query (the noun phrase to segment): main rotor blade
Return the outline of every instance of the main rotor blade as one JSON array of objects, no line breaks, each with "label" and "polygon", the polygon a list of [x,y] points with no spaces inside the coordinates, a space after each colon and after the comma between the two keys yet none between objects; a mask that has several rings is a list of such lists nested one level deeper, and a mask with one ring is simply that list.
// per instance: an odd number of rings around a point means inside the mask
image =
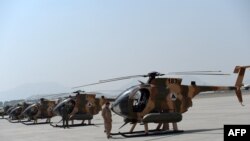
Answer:
[{"label": "main rotor blade", "polygon": [[102,83],[106,83],[104,82],[95,82],[97,83],[93,83],[79,86],[73,87],[71,88],[73,89],[83,87],[94,85],[101,84]]},{"label": "main rotor blade", "polygon": [[213,71],[207,70],[209,71],[206,70],[204,71],[188,71],[174,72],[170,72],[167,74],[171,73],[169,74],[174,73],[218,73],[223,72],[221,70]]},{"label": "main rotor blade", "polygon": [[[101,80],[98,82],[84,85],[73,87],[72,89],[88,86],[100,84],[105,83],[116,81],[118,81],[128,79],[139,77],[151,77],[152,74],[154,74],[154,76],[162,76],[165,74],[161,74],[157,72],[152,72],[145,75],[135,75],[120,77],[109,79]],[[185,72],[172,72],[167,74],[170,75],[229,75],[231,74],[219,73],[216,72],[222,72],[220,71],[187,71]]]},{"label": "main rotor blade", "polygon": [[83,87],[88,86],[100,84],[105,83],[116,81],[128,79],[139,77],[147,77],[147,75],[130,75],[132,76],[128,76],[115,78],[103,80],[98,81],[100,82],[92,83],[88,84],[74,87],[71,88],[73,89]]},{"label": "main rotor blade", "polygon": [[229,75],[231,74],[221,73],[214,73],[200,72],[175,72],[168,74],[171,75]]},{"label": "main rotor blade", "polygon": [[121,80],[134,78],[139,77],[146,77],[146,75],[130,75],[132,76],[128,76],[115,78],[103,80],[100,80],[99,83],[103,83],[108,82],[117,81]]}]

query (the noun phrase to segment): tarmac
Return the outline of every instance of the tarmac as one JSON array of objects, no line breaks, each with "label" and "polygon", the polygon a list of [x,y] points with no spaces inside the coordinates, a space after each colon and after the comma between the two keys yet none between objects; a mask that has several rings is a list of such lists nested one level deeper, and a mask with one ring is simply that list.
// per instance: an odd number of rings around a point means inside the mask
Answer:
[{"label": "tarmac", "polygon": [[[204,96],[198,96],[193,99],[193,107],[190,107],[188,111],[183,114],[183,120],[177,124],[180,130],[184,130],[184,132],[176,134],[169,134],[149,136],[140,137],[126,138],[120,135],[114,135],[111,139],[107,139],[104,130],[103,120],[100,113],[92,120],[93,125],[87,126],[83,126],[71,127],[67,129],[57,127],[53,127],[48,124],[26,125],[20,122],[12,123],[5,119],[0,119],[0,141],[82,141],[84,140],[89,141],[94,140],[98,141],[109,140],[127,140],[131,141],[135,140],[142,141],[151,141],[155,140],[164,141],[208,141],[223,141],[224,139],[223,131],[224,125],[233,124],[250,125],[250,91],[245,91],[245,94],[243,94],[244,106],[239,103],[236,96],[232,92],[226,93],[211,94]],[[113,120],[113,124],[112,133],[124,132],[128,132],[131,127],[132,126],[128,124],[121,129],[118,128],[123,124],[123,119],[117,115],[113,114],[112,116]],[[135,127],[135,131],[139,130],[143,130],[143,126],[139,124]],[[53,117],[51,122],[56,122],[60,121],[60,117]],[[157,125],[155,124],[149,124],[149,129],[155,129]],[[171,123],[169,128],[172,128]],[[40,120],[41,122],[46,120]]]}]

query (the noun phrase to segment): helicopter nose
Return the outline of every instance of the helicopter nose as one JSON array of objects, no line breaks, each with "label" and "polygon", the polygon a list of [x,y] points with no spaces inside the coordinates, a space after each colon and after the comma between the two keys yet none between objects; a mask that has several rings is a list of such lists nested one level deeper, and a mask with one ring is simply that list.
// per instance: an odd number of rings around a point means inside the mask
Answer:
[{"label": "helicopter nose", "polygon": [[24,115],[30,117],[34,115],[38,112],[38,108],[37,110],[35,106],[36,106],[36,104],[32,104],[34,105],[31,105],[25,109],[22,113],[22,115]]},{"label": "helicopter nose", "polygon": [[66,99],[62,101],[58,104],[56,106],[53,110],[53,114],[54,113],[57,115],[61,116],[62,115],[61,110],[71,99],[69,98],[67,99]]},{"label": "helicopter nose", "polygon": [[27,111],[30,109],[27,108],[20,114],[26,116],[27,115]]},{"label": "helicopter nose", "polygon": [[60,110],[62,106],[62,104],[58,104],[53,110],[53,114],[54,113],[57,115],[61,115],[60,112],[59,108]]},{"label": "helicopter nose", "polygon": [[111,108],[112,111],[117,114],[124,117],[128,117],[127,116],[129,113],[129,107],[128,109],[129,103],[128,105],[129,101],[129,96],[128,94],[124,95],[126,94],[122,94],[122,95],[118,97],[112,105]]},{"label": "helicopter nose", "polygon": [[17,107],[13,109],[10,113],[11,116],[19,116],[17,115],[21,114],[21,107]]}]

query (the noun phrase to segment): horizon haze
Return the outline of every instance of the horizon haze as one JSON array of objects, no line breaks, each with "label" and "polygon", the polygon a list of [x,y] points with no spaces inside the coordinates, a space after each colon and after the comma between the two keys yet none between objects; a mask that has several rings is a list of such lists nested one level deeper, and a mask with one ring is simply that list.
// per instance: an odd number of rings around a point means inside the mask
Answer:
[{"label": "horizon haze", "polygon": [[[235,85],[236,75],[232,74],[235,65],[250,65],[249,57],[250,47],[250,1],[246,0],[189,0],[183,1],[161,0],[154,1],[148,0],[140,0],[136,1],[130,0],[123,1],[109,0],[105,1],[97,0],[86,1],[76,0],[47,0],[39,1],[27,0],[23,1],[13,0],[0,1],[0,80],[0,101],[22,98],[39,93],[55,93],[63,91],[76,91],[72,87],[96,82],[100,80],[130,75],[145,74],[152,71],[157,71],[163,73],[185,71],[210,70],[219,70],[233,75],[227,76],[194,76],[206,84],[217,85]],[[128,86],[133,80],[128,80],[82,88],[81,89],[86,91],[105,90],[115,90]],[[250,75],[249,69],[246,73],[245,80],[249,83]],[[22,89],[22,93],[16,92],[17,88]]]}]

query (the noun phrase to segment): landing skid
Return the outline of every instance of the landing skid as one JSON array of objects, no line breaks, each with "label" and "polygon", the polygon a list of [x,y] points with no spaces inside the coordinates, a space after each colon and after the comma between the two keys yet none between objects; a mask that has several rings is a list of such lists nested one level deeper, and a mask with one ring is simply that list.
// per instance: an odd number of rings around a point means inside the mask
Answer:
[{"label": "landing skid", "polygon": [[[96,124],[74,124],[72,125],[68,125],[68,127],[73,127],[86,126],[91,126]],[[51,126],[54,127],[64,128],[64,126],[63,125],[53,124],[55,123],[50,123]]]},{"label": "landing skid", "polygon": [[13,120],[9,119],[7,120],[11,123],[20,123],[22,121],[17,120]]},{"label": "landing skid", "polygon": [[31,122],[27,123],[28,122],[21,122],[25,125],[36,125],[45,124],[49,124],[51,122],[43,122],[35,123]]},{"label": "landing skid", "polygon": [[111,133],[111,135],[120,135],[126,138],[135,137],[140,137],[151,136],[160,135],[164,135],[177,134],[185,132],[182,130],[172,131],[174,130],[168,131],[163,131],[155,130],[151,130],[147,133],[149,134],[145,134],[145,131],[137,131],[130,133],[132,132],[123,132],[115,133]]}]

